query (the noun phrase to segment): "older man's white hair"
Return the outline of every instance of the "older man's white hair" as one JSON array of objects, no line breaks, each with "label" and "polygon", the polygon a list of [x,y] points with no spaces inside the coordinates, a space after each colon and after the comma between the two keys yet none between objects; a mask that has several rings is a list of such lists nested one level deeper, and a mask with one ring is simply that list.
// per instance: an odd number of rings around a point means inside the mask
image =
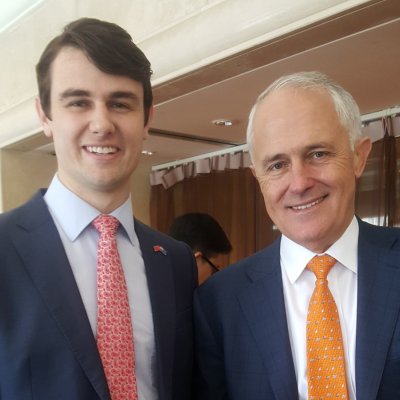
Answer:
[{"label": "older man's white hair", "polygon": [[315,71],[308,72],[300,72],[284,76],[276,80],[261,93],[257,99],[250,112],[247,130],[247,142],[251,158],[253,161],[253,149],[254,121],[255,115],[260,104],[267,96],[284,88],[296,88],[325,91],[331,98],[334,104],[337,115],[340,122],[347,131],[349,135],[350,143],[353,150],[356,141],[362,137],[361,126],[361,120],[359,108],[357,104],[349,92],[334,82],[325,74]]}]

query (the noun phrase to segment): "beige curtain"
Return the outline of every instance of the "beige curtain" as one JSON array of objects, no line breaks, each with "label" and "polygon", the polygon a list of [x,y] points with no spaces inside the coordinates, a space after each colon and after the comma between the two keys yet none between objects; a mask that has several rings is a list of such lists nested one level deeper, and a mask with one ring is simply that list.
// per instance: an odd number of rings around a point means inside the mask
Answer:
[{"label": "beige curtain", "polygon": [[400,185],[399,171],[400,165],[400,137],[393,137],[391,130],[386,131],[384,138],[374,143],[364,172],[358,183],[358,187],[356,199],[356,213],[362,218],[377,225],[386,226],[400,226],[400,195],[399,191]]}]

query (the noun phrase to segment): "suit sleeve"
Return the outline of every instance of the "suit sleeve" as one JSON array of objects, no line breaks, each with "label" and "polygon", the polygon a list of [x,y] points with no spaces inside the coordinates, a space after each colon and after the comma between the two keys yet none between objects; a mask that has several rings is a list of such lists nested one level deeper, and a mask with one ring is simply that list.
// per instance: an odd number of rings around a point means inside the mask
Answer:
[{"label": "suit sleeve", "polygon": [[194,297],[195,342],[195,357],[196,361],[195,372],[195,400],[227,400],[229,399],[226,387],[222,346],[219,346],[217,339],[211,328],[207,315],[207,311],[203,309],[203,306],[198,291],[196,291]]}]

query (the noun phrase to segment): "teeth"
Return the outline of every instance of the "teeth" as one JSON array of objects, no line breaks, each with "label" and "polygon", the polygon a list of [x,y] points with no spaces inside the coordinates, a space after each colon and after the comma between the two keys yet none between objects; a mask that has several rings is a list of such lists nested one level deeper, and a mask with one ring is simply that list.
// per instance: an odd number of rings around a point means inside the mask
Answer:
[{"label": "teeth", "polygon": [[109,147],[91,146],[86,146],[87,150],[92,153],[105,154],[115,153],[118,150],[114,147],[108,146]]},{"label": "teeth", "polygon": [[305,205],[297,206],[295,206],[291,207],[295,210],[304,210],[312,207],[318,204],[322,201],[322,198],[310,203]]}]

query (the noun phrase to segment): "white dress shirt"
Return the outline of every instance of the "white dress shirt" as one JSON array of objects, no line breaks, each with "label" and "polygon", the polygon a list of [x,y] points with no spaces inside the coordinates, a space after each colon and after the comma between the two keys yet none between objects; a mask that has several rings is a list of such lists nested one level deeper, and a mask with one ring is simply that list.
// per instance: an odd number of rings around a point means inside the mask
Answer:
[{"label": "white dress shirt", "polygon": [[[135,366],[139,400],[158,400],[158,394],[156,384],[156,363],[154,330],[151,306],[144,263],[138,239],[135,232],[131,201],[130,196],[125,203],[111,213],[115,217],[119,220],[120,226],[117,232],[117,244],[126,280],[133,327],[135,354]],[[95,336],[97,328],[97,250],[98,232],[90,223],[101,213],[65,187],[55,175],[44,197],[59,233],[76,281],[92,329]]]},{"label": "white dress shirt", "polygon": [[[295,243],[286,237],[282,236],[280,252],[284,295],[289,334],[297,381],[300,400],[307,400],[306,347],[306,323],[309,301],[315,286],[315,275],[305,267],[316,254]],[[349,397],[350,400],[356,400],[355,371],[356,326],[357,306],[357,271],[358,267],[357,254],[359,229],[357,220],[354,216],[352,221],[340,239],[331,246],[325,253],[335,258],[337,262],[328,274],[328,285],[337,305],[341,326],[344,349]]]}]

